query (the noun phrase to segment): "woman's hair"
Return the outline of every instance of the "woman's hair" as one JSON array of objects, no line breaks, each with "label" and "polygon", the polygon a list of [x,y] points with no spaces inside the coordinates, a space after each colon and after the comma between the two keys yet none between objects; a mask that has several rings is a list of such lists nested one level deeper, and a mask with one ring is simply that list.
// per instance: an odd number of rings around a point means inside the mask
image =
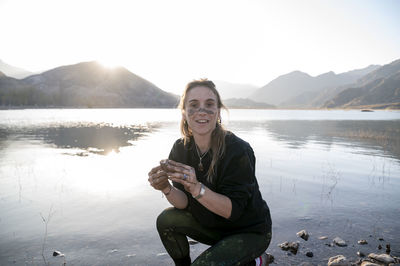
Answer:
[{"label": "woman's hair", "polygon": [[[212,178],[216,171],[217,166],[217,161],[223,157],[225,150],[225,136],[227,132],[223,127],[221,123],[221,119],[220,116],[217,120],[216,126],[212,133],[211,138],[211,143],[210,148],[212,156],[212,160],[209,169],[207,173],[207,180],[212,183]],[[183,94],[181,97],[179,107],[182,111],[185,110],[186,104],[186,98],[189,91],[194,88],[201,86],[209,88],[215,95],[217,99],[217,105],[219,112],[222,108],[226,109],[221,100],[221,98],[216,88],[214,83],[210,80],[206,79],[201,79],[197,80],[193,80],[187,84]],[[192,135],[192,133],[188,126],[186,119],[182,116],[180,124],[180,128],[184,141],[185,146],[189,142]]]}]

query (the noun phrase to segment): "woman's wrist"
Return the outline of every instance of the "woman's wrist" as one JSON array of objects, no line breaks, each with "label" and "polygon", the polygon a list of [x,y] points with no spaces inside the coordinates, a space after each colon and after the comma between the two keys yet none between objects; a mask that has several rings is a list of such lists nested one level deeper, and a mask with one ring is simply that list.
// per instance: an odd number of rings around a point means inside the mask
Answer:
[{"label": "woman's wrist", "polygon": [[[192,194],[192,197],[196,199],[199,199],[204,195],[205,191],[205,186],[200,182],[199,181],[196,185],[195,191],[199,191],[195,194]],[[197,188],[198,187],[200,188]]]},{"label": "woman's wrist", "polygon": [[170,184],[167,186],[163,189],[162,188],[162,193],[166,196],[167,196],[171,193],[173,186]]}]

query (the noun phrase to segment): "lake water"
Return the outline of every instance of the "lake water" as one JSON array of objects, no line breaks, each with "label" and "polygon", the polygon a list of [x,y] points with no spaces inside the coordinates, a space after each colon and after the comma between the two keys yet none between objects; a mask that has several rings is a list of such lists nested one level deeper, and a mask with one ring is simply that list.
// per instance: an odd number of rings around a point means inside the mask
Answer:
[{"label": "lake water", "polygon": [[[152,189],[147,182],[147,172],[162,159],[167,157],[174,141],[179,137],[179,109],[35,109],[31,110],[0,110],[0,265],[62,265],[64,258],[51,256],[55,249],[64,253],[67,265],[173,265],[156,234],[155,221],[158,214],[169,205],[159,192]],[[257,159],[257,177],[263,197],[270,206],[273,223],[273,238],[268,252],[274,255],[277,265],[296,265],[302,262],[325,265],[330,256],[342,254],[355,261],[357,251],[382,253],[389,242],[393,256],[400,256],[400,111],[377,111],[373,112],[345,111],[239,110],[230,110],[222,119],[227,128],[251,144]],[[300,241],[300,248],[297,255],[291,255],[276,246],[285,241]],[[348,243],[347,247],[328,246],[337,235]],[[191,246],[192,260],[207,247],[199,244]],[[310,234],[310,239],[305,241],[297,237],[295,233],[305,228]],[[369,245],[361,246],[356,243],[361,239],[366,239]],[[311,259],[305,256],[307,250],[315,254]],[[329,236],[327,240],[318,240],[323,235]],[[379,244],[385,248],[378,251]]]}]

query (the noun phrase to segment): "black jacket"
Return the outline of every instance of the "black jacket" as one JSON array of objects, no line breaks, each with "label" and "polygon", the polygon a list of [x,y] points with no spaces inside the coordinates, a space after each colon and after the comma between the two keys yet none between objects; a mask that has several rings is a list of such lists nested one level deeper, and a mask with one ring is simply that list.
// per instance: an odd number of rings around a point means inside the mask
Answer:
[{"label": "black jacket", "polygon": [[204,171],[199,171],[198,167],[199,159],[193,137],[185,147],[182,139],[178,139],[175,143],[169,155],[169,159],[191,166],[196,169],[196,175],[197,179],[210,189],[217,193],[225,195],[231,199],[232,205],[232,210],[231,217],[227,219],[211,212],[202,205],[187,192],[186,192],[181,184],[174,182],[174,186],[183,191],[187,194],[189,202],[187,208],[199,223],[206,227],[220,230],[222,234],[227,235],[238,233],[250,232],[264,234],[271,231],[271,220],[269,208],[266,203],[262,198],[255,174],[255,160],[254,153],[250,145],[229,131],[225,138],[226,149],[224,156],[217,164],[217,173],[213,178],[212,183],[208,182],[206,174],[211,162],[212,157],[211,150],[202,160]]}]

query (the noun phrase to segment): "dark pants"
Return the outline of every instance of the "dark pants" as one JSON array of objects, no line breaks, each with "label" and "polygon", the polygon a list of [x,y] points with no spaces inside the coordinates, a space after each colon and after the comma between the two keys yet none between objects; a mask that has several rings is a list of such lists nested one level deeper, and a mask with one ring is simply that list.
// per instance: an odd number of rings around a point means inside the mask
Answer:
[{"label": "dark pants", "polygon": [[164,247],[174,261],[176,265],[190,265],[190,251],[187,236],[200,242],[212,246],[199,255],[192,264],[197,266],[202,265],[216,265],[220,266],[225,265],[249,265],[268,248],[271,238],[271,233],[265,235],[253,233],[241,233],[223,237],[219,231],[204,227],[195,220],[190,212],[174,208],[167,208],[158,216],[157,223],[157,229]]}]

